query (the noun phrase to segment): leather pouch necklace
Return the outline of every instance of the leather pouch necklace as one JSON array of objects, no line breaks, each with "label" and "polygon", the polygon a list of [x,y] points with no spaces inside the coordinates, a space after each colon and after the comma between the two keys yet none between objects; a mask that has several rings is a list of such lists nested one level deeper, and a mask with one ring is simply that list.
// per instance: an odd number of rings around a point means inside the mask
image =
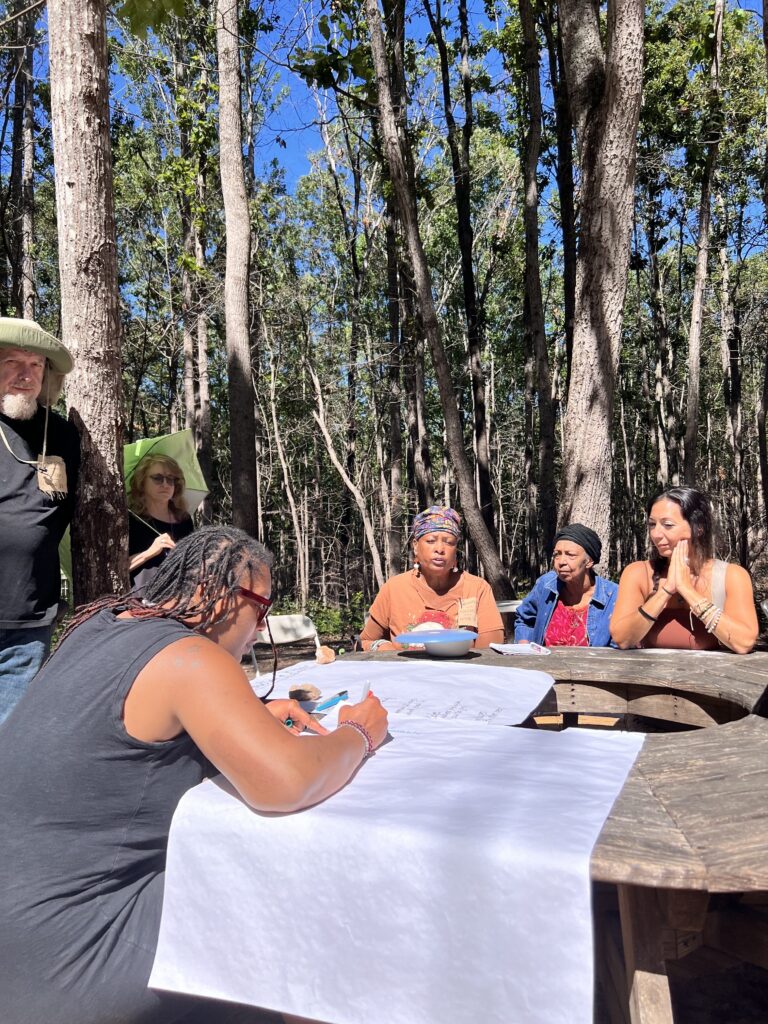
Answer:
[{"label": "leather pouch necklace", "polygon": [[11,447],[4,430],[0,423],[0,435],[8,451],[18,463],[36,466],[36,477],[39,490],[55,501],[62,500],[68,496],[68,486],[66,465],[62,457],[57,455],[46,455],[49,409],[46,404],[43,446],[43,452],[34,460],[28,460],[18,457]]}]

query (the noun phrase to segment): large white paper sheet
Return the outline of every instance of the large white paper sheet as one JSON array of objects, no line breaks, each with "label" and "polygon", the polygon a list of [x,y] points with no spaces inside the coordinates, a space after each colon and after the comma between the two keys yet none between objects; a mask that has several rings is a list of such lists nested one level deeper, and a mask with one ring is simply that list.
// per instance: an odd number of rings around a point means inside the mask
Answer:
[{"label": "large white paper sheet", "polygon": [[[391,716],[464,721],[500,725],[514,725],[524,721],[538,706],[554,684],[554,679],[544,672],[477,665],[402,658],[395,661],[369,662],[338,662],[324,666],[301,662],[277,673],[274,696],[286,697],[290,688],[303,682],[312,683],[321,690],[325,699],[346,688],[350,703],[356,703],[371,688]],[[340,708],[338,704],[323,720],[323,725],[334,727]]]},{"label": "large white paper sheet", "polygon": [[254,813],[222,782],[209,781],[189,792],[179,804],[171,831],[162,922],[151,986],[247,1003],[340,1024],[592,1024],[592,972],[589,857],[594,842],[642,742],[643,736],[575,731],[551,733],[402,718],[392,726],[393,739],[363,765],[349,785],[321,805],[293,815],[271,816]]}]

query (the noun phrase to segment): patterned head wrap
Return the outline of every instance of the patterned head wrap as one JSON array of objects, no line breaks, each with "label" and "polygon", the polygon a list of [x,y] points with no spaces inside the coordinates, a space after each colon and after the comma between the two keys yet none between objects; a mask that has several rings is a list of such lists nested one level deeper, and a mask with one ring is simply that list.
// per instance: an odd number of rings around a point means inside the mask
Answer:
[{"label": "patterned head wrap", "polygon": [[461,516],[452,508],[434,505],[416,515],[413,520],[410,537],[411,541],[415,541],[427,534],[437,532],[446,532],[460,538],[461,534]]}]

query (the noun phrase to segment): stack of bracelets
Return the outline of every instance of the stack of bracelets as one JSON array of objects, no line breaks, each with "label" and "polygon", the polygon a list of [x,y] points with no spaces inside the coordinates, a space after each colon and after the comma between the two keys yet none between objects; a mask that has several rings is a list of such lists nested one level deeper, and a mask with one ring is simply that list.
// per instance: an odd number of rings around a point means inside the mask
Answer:
[{"label": "stack of bracelets", "polygon": [[[708,633],[714,633],[722,614],[722,609],[706,598],[704,598],[691,607],[692,614],[697,616],[703,624]],[[692,628],[693,632],[693,625],[691,622]]]}]

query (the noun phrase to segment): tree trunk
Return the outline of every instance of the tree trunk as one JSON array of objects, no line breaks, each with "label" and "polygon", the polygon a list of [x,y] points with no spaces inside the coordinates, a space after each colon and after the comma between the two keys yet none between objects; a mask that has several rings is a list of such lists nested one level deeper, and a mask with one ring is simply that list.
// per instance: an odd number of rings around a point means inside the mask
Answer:
[{"label": "tree trunk", "polygon": [[388,203],[386,227],[387,282],[388,288],[387,298],[389,323],[388,372],[389,397],[388,408],[390,521],[388,545],[388,573],[393,575],[403,571],[403,552],[402,433],[400,372],[401,368],[401,329],[396,222],[394,212]]},{"label": "tree trunk", "polygon": [[[666,309],[663,280],[659,265],[658,236],[658,225],[653,211],[649,216],[645,227],[649,251],[650,286],[649,303],[656,345],[655,378],[654,398],[659,451],[658,483],[663,487],[679,483],[678,424],[672,394],[671,380],[674,368],[674,353]],[[649,195],[651,208],[654,208],[655,192]]]},{"label": "tree trunk", "polygon": [[465,450],[463,434],[453,385],[435,309],[428,266],[419,231],[411,153],[407,137],[401,140],[398,134],[390,89],[383,29],[377,0],[364,0],[378,90],[377,104],[380,117],[380,130],[395,200],[408,247],[422,320],[429,343],[445,421],[447,444],[460,493],[462,509],[470,536],[476,548],[494,592],[499,597],[512,596],[512,589],[480,510],[474,488],[474,476]]},{"label": "tree trunk", "polygon": [[13,61],[15,73],[12,109],[11,165],[8,186],[8,205],[10,214],[8,228],[11,262],[11,284],[13,305],[17,316],[21,316],[23,310],[22,287],[22,267],[23,257],[22,234],[22,180],[24,156],[24,113],[26,105],[27,78],[25,72],[25,56],[27,37],[27,19],[21,13],[16,19],[14,26],[15,51]]},{"label": "tree trunk", "polygon": [[22,68],[25,81],[22,137],[23,141],[23,162],[21,184],[21,308],[24,319],[35,319],[36,276],[33,256],[34,240],[34,179],[35,157],[34,112],[34,86],[33,63],[35,40],[36,12],[27,16],[26,40]]},{"label": "tree trunk", "polygon": [[[193,325],[193,307],[194,303],[191,267],[194,261],[193,215],[189,193],[183,183],[178,192],[179,213],[182,232],[184,255],[181,267],[181,303],[184,415],[185,428],[194,428],[196,408],[195,381],[195,349]],[[173,73],[174,91],[178,101],[179,94],[188,92],[190,83],[185,56],[185,51],[181,35],[177,32],[173,40]],[[182,163],[188,167],[191,162],[191,148],[189,134],[189,123],[187,118],[178,118],[179,150]]]},{"label": "tree trunk", "polygon": [[540,542],[545,562],[549,563],[553,551],[556,528],[556,496],[554,467],[555,421],[539,267],[539,215],[537,173],[541,145],[542,113],[539,72],[539,51],[534,18],[530,0],[519,0],[521,24],[523,36],[528,116],[528,130],[525,141],[523,159],[524,179],[525,271],[524,330],[530,337],[530,347],[535,361],[538,398],[539,430],[538,473],[538,498],[540,510]]},{"label": "tree trunk", "polygon": [[48,9],[52,132],[54,152],[63,339],[75,358],[75,368],[68,381],[69,415],[80,431],[82,459],[76,511],[72,525],[75,603],[93,600],[103,594],[127,588],[127,518],[122,469],[122,439],[119,294],[109,123],[108,67],[106,36],[106,6],[103,0],[49,0]]},{"label": "tree trunk", "polygon": [[600,40],[599,5],[591,0],[562,0],[560,11],[566,72],[581,165],[581,203],[573,361],[566,420],[560,522],[582,521],[597,531],[606,547],[609,543],[611,491],[611,438],[616,374],[618,365],[633,213],[637,131],[643,72],[643,5],[641,0],[610,0],[608,11],[605,54]]},{"label": "tree trunk", "polygon": [[402,303],[407,312],[405,320],[407,334],[408,368],[406,375],[408,400],[407,405],[407,418],[410,446],[411,471],[409,485],[415,487],[419,511],[428,507],[435,502],[433,471],[425,409],[424,366],[424,331],[416,305],[412,279],[407,265],[399,261]]},{"label": "tree trunk", "polygon": [[[196,302],[196,328],[198,383],[198,405],[196,410],[195,431],[198,458],[203,475],[209,488],[213,488],[213,443],[211,422],[209,373],[207,348],[208,340],[208,320],[204,279],[205,263],[205,245],[200,228],[196,227],[194,233],[196,276],[195,298]],[[199,514],[203,523],[210,524],[213,520],[212,503],[211,498],[207,497],[200,507]],[[204,171],[201,167],[198,171],[196,189],[198,205],[202,208],[205,192]]]},{"label": "tree trunk", "polygon": [[460,129],[453,114],[454,103],[451,88],[448,52],[442,29],[443,20],[441,2],[436,0],[434,13],[428,0],[422,0],[439,53],[444,114],[447,127],[447,137],[452,167],[457,235],[460,254],[464,305],[467,325],[467,351],[473,398],[473,417],[478,495],[480,509],[489,532],[495,535],[488,429],[485,392],[486,385],[482,362],[484,336],[481,310],[478,301],[474,269],[474,235],[471,212],[471,180],[470,147],[474,124],[472,91],[469,61],[469,32],[466,0],[459,0],[461,79],[465,123]]},{"label": "tree trunk", "polygon": [[564,66],[561,34],[557,25],[557,15],[551,5],[543,14],[542,21],[547,45],[550,76],[555,104],[555,127],[557,150],[557,181],[563,249],[563,287],[566,366],[565,395],[568,393],[572,361],[575,314],[575,302],[577,247],[572,141],[573,131]]},{"label": "tree trunk", "polygon": [[[683,475],[686,485],[695,486],[699,423],[701,334],[707,271],[711,213],[710,208],[710,194],[718,155],[720,128],[719,122],[706,124],[708,132],[707,151],[701,186],[693,295],[689,330],[686,422]],[[714,51],[710,73],[710,114],[714,112],[719,98],[719,75],[722,47],[722,25],[725,0],[714,0]]]},{"label": "tree trunk", "polygon": [[[764,356],[762,390],[757,415],[759,459],[763,508],[764,515],[768,521],[768,443],[766,427],[766,419],[768,412],[768,350]],[[768,218],[768,92],[765,101],[765,154],[763,174],[763,192],[764,214]],[[762,9],[763,40],[766,69],[768,73],[768,0],[763,0]]]},{"label": "tree trunk", "polygon": [[534,435],[534,404],[535,388],[534,375],[535,359],[533,349],[533,342],[530,332],[526,330],[524,342],[525,362],[525,389],[523,422],[524,444],[524,461],[526,508],[526,574],[530,580],[535,580],[540,572],[540,564],[538,530],[537,492],[534,469],[533,445]]},{"label": "tree trunk", "polygon": [[308,598],[308,562],[304,555],[304,540],[306,533],[302,528],[289,469],[283,445],[276,402],[276,375],[273,350],[269,347],[270,384],[270,406],[275,445],[282,472],[285,495],[289,505],[296,541],[297,584],[298,585],[300,609],[305,612]]},{"label": "tree trunk", "polygon": [[226,251],[225,286],[225,307],[230,435],[233,523],[253,536],[258,536],[255,452],[255,410],[251,368],[249,299],[250,235],[250,220],[243,163],[241,111],[241,85],[238,23],[238,0],[217,0],[217,49],[219,76],[219,113],[221,178],[225,215]]},{"label": "tree trunk", "polygon": [[746,480],[743,435],[742,384],[742,352],[739,316],[731,284],[730,273],[730,260],[725,229],[725,207],[721,197],[717,197],[717,204],[721,212],[721,226],[719,250],[719,258],[721,271],[720,320],[720,340],[724,401],[727,419],[727,434],[733,454],[734,479],[738,509],[737,520],[737,542],[739,563],[747,569],[749,564],[749,498]]},{"label": "tree trunk", "polygon": [[321,431],[329,457],[346,487],[352,496],[357,506],[363,525],[365,535],[371,554],[377,588],[381,588],[385,581],[378,547],[372,522],[367,510],[364,497],[360,489],[348,475],[344,466],[336,453],[332,438],[328,430],[322,393],[319,380],[311,365],[307,361],[306,366],[313,383],[318,409],[313,412],[313,416]]}]

